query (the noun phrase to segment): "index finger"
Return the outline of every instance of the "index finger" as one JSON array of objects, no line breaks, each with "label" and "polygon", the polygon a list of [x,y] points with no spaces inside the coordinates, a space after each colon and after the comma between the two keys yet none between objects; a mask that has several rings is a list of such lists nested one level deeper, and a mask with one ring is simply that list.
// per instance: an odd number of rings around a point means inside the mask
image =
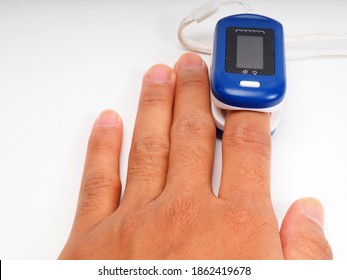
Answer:
[{"label": "index finger", "polygon": [[200,56],[192,53],[187,53],[181,57],[175,67],[177,77],[173,116],[173,121],[170,136],[171,143],[169,161],[169,166],[166,189],[177,192],[179,188],[192,188],[191,180],[195,182],[194,186],[198,186],[199,191],[204,191],[212,193],[210,181],[212,176],[214,151],[216,132],[210,108],[208,69]]},{"label": "index finger", "polygon": [[235,198],[240,198],[244,199],[248,198],[257,200],[270,198],[270,172],[271,150],[270,114],[250,111],[227,111],[226,120],[222,143],[222,176],[219,197],[228,199]]}]

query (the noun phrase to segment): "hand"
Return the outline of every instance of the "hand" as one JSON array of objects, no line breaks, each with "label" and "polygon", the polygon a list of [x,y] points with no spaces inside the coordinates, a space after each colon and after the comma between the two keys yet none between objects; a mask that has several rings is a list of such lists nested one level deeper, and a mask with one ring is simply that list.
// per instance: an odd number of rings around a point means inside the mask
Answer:
[{"label": "hand", "polygon": [[155,65],[144,76],[142,89],[129,159],[127,179],[124,197],[120,203],[121,184],[119,174],[119,159],[122,136],[122,123],[119,116],[113,111],[104,111],[96,121],[91,133],[75,220],[69,239],[60,256],[61,259],[332,259],[332,254],[323,232],[323,211],[319,201],[310,198],[297,201],[290,208],[279,231],[270,196],[270,167],[271,139],[269,125],[269,114],[243,111],[228,112],[222,145],[223,167],[218,197],[213,195],[211,183],[216,133],[210,110],[208,68],[197,54],[185,54],[177,62],[173,70],[163,65]]}]

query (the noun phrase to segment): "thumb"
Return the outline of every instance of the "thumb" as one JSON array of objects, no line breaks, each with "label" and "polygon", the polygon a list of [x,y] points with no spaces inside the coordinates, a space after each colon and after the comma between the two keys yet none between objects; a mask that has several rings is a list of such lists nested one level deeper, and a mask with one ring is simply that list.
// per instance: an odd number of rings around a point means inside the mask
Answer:
[{"label": "thumb", "polygon": [[333,258],[331,249],[328,242],[325,238],[323,230],[324,216],[324,211],[320,202],[313,198],[304,198],[293,203],[287,212],[282,224],[280,234],[284,259],[315,259],[313,260],[322,259],[331,259]]}]

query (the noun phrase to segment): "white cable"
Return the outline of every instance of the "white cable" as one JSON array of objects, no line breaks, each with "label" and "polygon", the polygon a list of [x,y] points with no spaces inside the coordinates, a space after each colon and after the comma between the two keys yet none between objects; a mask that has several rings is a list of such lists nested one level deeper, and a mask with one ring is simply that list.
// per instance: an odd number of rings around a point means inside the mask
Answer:
[{"label": "white cable", "polygon": [[327,53],[321,52],[312,52],[304,54],[297,53],[292,53],[286,54],[286,58],[289,59],[300,59],[311,58],[315,58],[322,57],[320,58],[329,57],[334,57],[338,58],[338,57],[342,58],[347,57],[347,52],[339,51],[341,52],[331,52]]},{"label": "white cable", "polygon": [[[252,9],[250,5],[246,3],[241,1],[224,0],[216,0],[209,2],[204,5],[193,10],[190,16],[185,17],[182,21],[179,26],[178,33],[178,38],[182,45],[189,50],[201,53],[207,54],[211,54],[212,51],[211,46],[200,43],[186,37],[183,33],[184,29],[188,26],[194,22],[199,23],[214,14],[218,11],[220,6],[227,5],[237,4],[241,6],[245,9],[247,13],[252,13]],[[286,36],[285,39],[286,43],[294,44],[298,45],[304,42],[319,41],[347,40],[347,33],[319,33],[315,34],[309,34],[290,36]],[[315,57],[347,57],[347,51],[341,51],[319,52],[315,51],[310,53],[302,54],[289,53],[285,56],[289,59],[295,59]]]},{"label": "white cable", "polygon": [[183,34],[183,30],[189,25],[195,21],[194,17],[191,15],[183,19],[179,27],[178,34],[178,38],[182,45],[187,49],[196,52],[207,54],[211,54],[211,47],[207,45],[205,45],[195,41],[188,38]]},{"label": "white cable", "polygon": [[347,33],[319,33],[315,34],[309,34],[290,36],[286,36],[286,42],[291,43],[300,43],[310,41],[315,41],[320,40],[318,41],[331,40],[347,40]]},{"label": "white cable", "polygon": [[240,5],[245,9],[247,13],[252,13],[252,8],[247,3],[239,1],[227,1],[229,0],[221,1],[215,0],[193,10],[190,16],[185,17],[182,21],[179,26],[178,33],[178,38],[182,45],[189,50],[201,53],[207,54],[211,54],[211,46],[205,45],[188,38],[183,34],[183,30],[189,25],[194,22],[199,23],[217,12],[220,6],[227,5],[236,4]]},{"label": "white cable", "polygon": [[[305,43],[312,42],[320,42],[337,41],[341,40],[347,42],[347,33],[319,33],[315,34],[307,34],[291,36],[286,36],[285,41],[288,46],[301,46]],[[323,51],[313,51],[306,53],[297,53],[293,52],[293,53],[288,52],[286,56],[287,59],[314,58],[312,57],[347,57],[347,51],[343,50],[328,50]]]}]

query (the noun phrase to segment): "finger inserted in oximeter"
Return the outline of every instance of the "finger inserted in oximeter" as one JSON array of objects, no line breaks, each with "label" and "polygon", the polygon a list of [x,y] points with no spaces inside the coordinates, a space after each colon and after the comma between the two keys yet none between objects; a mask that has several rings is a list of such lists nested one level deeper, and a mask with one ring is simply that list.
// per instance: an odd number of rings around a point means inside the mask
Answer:
[{"label": "finger inserted in oximeter", "polygon": [[216,124],[217,128],[223,131],[225,122],[225,114],[224,110],[250,110],[271,113],[271,132],[275,130],[280,120],[280,112],[285,96],[286,85],[285,68],[284,37],[282,24],[270,18],[259,15],[251,14],[241,14],[224,18],[218,22],[215,31],[214,44],[212,56],[211,75],[211,93],[212,111]]}]

